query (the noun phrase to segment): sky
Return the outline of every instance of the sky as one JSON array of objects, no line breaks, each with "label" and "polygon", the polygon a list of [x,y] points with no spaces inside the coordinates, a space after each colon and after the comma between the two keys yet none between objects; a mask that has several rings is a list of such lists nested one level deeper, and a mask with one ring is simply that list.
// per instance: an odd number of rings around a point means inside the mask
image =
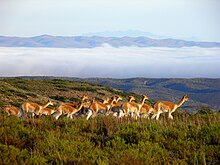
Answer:
[{"label": "sky", "polygon": [[61,0],[0,0],[0,35],[11,36],[26,36],[24,37],[35,36],[44,34],[66,36],[81,35],[85,33],[91,33],[104,31],[133,30],[137,30],[154,33],[154,34],[179,38],[195,37],[203,41],[215,41],[220,42],[220,23],[219,19],[220,13],[220,0]]},{"label": "sky", "polygon": [[59,48],[21,48],[0,47],[0,76],[40,76],[79,77],[86,78],[84,77],[121,78],[143,77],[156,78],[198,78],[202,77],[215,78],[219,78],[220,72],[219,66],[220,60],[220,48],[202,48],[196,47],[174,48],[153,48],[148,47],[144,48],[134,47],[126,47],[116,48],[106,45],[102,47],[90,48],[75,48],[71,49]]}]

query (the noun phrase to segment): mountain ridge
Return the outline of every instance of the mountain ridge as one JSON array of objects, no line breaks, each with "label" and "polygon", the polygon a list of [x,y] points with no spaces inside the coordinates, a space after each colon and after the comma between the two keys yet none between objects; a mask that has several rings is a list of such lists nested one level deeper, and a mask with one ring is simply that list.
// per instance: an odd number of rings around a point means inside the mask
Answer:
[{"label": "mountain ridge", "polygon": [[0,36],[0,47],[44,47],[67,48],[91,48],[100,47],[104,45],[102,44],[107,44],[113,47],[123,47],[127,46],[127,47],[131,46],[142,47],[168,47],[172,48],[191,47],[203,47],[205,48],[220,47],[220,42],[202,42],[188,41],[176,39],[169,38],[165,39],[154,39],[147,37],[130,37],[126,36],[122,37],[112,37],[90,36],[69,36],[67,37],[63,36],[41,35],[42,36],[26,37],[16,37]]},{"label": "mountain ridge", "polygon": [[166,38],[180,39],[188,41],[200,41],[200,39],[194,36],[188,37],[182,37],[178,38],[178,37],[164,35],[160,35],[153,33],[145,31],[138,30],[134,30],[130,29],[131,30],[126,30],[110,31],[101,31],[99,32],[85,33],[81,35],[86,36],[95,36],[112,37],[122,37],[126,36],[133,37],[138,37],[143,36],[154,39],[168,39]]}]

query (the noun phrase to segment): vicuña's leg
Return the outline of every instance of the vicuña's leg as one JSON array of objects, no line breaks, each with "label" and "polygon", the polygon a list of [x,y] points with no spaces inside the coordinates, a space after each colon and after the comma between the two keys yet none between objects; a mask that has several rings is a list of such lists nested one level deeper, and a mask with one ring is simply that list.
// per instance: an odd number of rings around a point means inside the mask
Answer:
[{"label": "vicu\u00f1a's leg", "polygon": [[55,118],[57,121],[59,119],[60,115],[58,114]]},{"label": "vicu\u00f1a's leg", "polygon": [[139,113],[135,113],[135,118],[137,121],[138,117],[139,119],[140,117]]},{"label": "vicu\u00f1a's leg", "polygon": [[123,111],[123,109],[122,111],[120,108],[118,117],[120,118],[124,116],[125,115]]},{"label": "vicu\u00f1a's leg", "polygon": [[9,117],[10,115],[10,113],[7,109],[6,111],[8,115]]},{"label": "vicu\u00f1a's leg", "polygon": [[140,118],[140,113],[139,110],[136,114],[137,117]]},{"label": "vicu\u00f1a's leg", "polygon": [[96,117],[97,113],[98,112],[94,111],[92,117],[92,118]]},{"label": "vicu\u00f1a's leg", "polygon": [[131,112],[131,116],[133,119],[134,115],[134,112]]},{"label": "vicu\u00f1a's leg", "polygon": [[114,117],[118,117],[119,115],[119,113],[117,112],[112,112],[112,116]]},{"label": "vicu\u00f1a's leg", "polygon": [[152,119],[153,119],[157,116],[157,112],[156,114],[155,112],[151,118]]},{"label": "vicu\u00f1a's leg", "polygon": [[58,113],[54,115],[54,116],[57,121],[62,114],[61,112],[56,112]]},{"label": "vicu\u00f1a's leg", "polygon": [[149,119],[149,114],[144,114],[144,118]]},{"label": "vicu\u00f1a's leg", "polygon": [[89,111],[86,119],[88,120],[91,116],[93,113],[91,112],[93,111],[89,109],[88,111]]},{"label": "vicu\u00f1a's leg", "polygon": [[68,114],[67,117],[70,118],[71,118],[71,114]]},{"label": "vicu\u00f1a's leg", "polygon": [[159,111],[156,117],[156,120],[158,120],[160,115],[160,113]]},{"label": "vicu\u00f1a's leg", "polygon": [[172,112],[169,112],[168,118],[173,119]]}]

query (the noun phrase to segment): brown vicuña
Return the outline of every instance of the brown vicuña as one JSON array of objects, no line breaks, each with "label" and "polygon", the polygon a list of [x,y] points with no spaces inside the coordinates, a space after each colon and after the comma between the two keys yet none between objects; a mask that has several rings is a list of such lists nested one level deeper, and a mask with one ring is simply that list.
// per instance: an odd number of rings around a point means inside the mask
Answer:
[{"label": "brown vicu\u00f1a", "polygon": [[39,115],[43,109],[50,105],[53,105],[52,101],[50,100],[43,106],[42,106],[36,103],[30,102],[26,102],[22,104],[22,108],[24,112],[28,113],[28,112],[32,113],[32,116],[37,115]]},{"label": "brown vicu\u00f1a", "polygon": [[143,106],[146,99],[147,99],[149,98],[145,95],[144,94],[140,103],[130,102],[128,102],[124,103],[123,108],[125,115],[125,116],[129,116],[128,115],[130,112],[132,117],[133,117],[133,113],[135,113],[137,119],[137,117],[139,117],[140,110],[142,106]]},{"label": "brown vicu\u00f1a", "polygon": [[154,109],[151,105],[147,104],[145,104],[141,107],[140,111],[140,115],[144,117],[144,118],[148,118],[149,120],[149,116],[152,112],[153,114]]},{"label": "brown vicu\u00f1a", "polygon": [[147,104],[145,104],[141,107],[140,114],[140,115],[144,117],[145,118],[149,118],[149,116],[152,112],[153,114],[154,109],[151,105]]},{"label": "brown vicu\u00f1a", "polygon": [[43,108],[40,114],[48,116],[49,115],[51,115],[57,111],[58,110],[48,108],[44,108],[44,110]]},{"label": "brown vicu\u00f1a", "polygon": [[186,101],[187,101],[190,99],[186,96],[188,95],[184,95],[181,100],[177,103],[176,104],[171,102],[161,101],[159,101],[155,104],[154,109],[153,116],[150,118],[153,119],[156,117],[156,120],[158,120],[161,113],[169,112],[168,113],[168,118],[173,119],[172,113]]},{"label": "brown vicu\u00f1a", "polygon": [[101,103],[106,104],[108,104],[110,100],[110,99],[111,98],[107,97],[104,99],[103,100]]},{"label": "brown vicu\u00f1a", "polygon": [[[119,96],[116,96],[116,101],[113,105],[112,107],[113,109],[117,107],[120,107],[120,109],[123,104],[122,102],[117,102],[123,99]],[[128,100],[127,102],[131,102],[135,100],[136,99],[132,96],[130,96],[129,95]]]},{"label": "brown vicu\u00f1a", "polygon": [[55,115],[55,118],[57,119],[62,115],[66,115],[67,113],[67,117],[72,119],[73,117],[72,118],[73,114],[74,114],[81,110],[81,107],[82,109],[84,103],[82,102],[81,102],[78,108],[72,107],[74,106],[67,105],[62,103],[58,108],[58,114]]},{"label": "brown vicu\u00f1a", "polygon": [[[122,100],[121,96],[120,98],[118,98],[116,103],[112,105],[111,110],[112,111],[114,112],[113,116],[121,118],[119,117],[122,117],[123,111],[123,104],[124,103],[120,102],[117,101]],[[136,99],[132,96],[130,96],[129,95],[128,100],[127,102],[131,102],[135,100]]]},{"label": "brown vicu\u00f1a", "polygon": [[107,114],[109,110],[113,104],[116,100],[116,99],[114,96],[111,101],[109,102],[111,103],[104,104],[100,102],[95,101],[95,99],[93,99],[93,101],[89,108],[89,112],[87,116],[87,121],[92,115],[92,113],[94,118],[97,114],[99,110],[105,110]]},{"label": "brown vicu\u00f1a", "polygon": [[13,115],[14,116],[21,117],[23,114],[21,110],[16,107],[12,106],[7,106],[9,107],[5,107],[4,110],[6,113],[7,111],[8,116]]}]

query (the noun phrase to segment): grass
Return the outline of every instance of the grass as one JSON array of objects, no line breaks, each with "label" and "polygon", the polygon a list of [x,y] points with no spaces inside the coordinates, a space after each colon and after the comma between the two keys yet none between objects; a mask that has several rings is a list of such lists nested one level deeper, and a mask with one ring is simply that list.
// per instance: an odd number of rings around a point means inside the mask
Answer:
[{"label": "grass", "polygon": [[[43,105],[49,97],[55,101],[77,101],[79,97],[86,94],[91,98],[97,98],[98,101],[104,97],[110,97],[117,94],[125,98],[129,95],[134,95],[116,89],[85,83],[75,82],[64,80],[35,80],[13,79],[0,79],[0,164],[98,164],[102,165],[115,164],[220,164],[220,113],[211,112],[208,107],[202,107],[198,113],[193,115],[179,110],[173,114],[175,120],[168,120],[167,114],[162,114],[159,121],[155,121],[144,119],[140,119],[136,120],[128,118],[118,119],[108,116],[108,117],[99,116],[88,121],[81,118],[75,118],[72,120],[64,117],[56,121],[52,116],[43,116],[39,118],[33,118],[23,119],[11,116],[9,118],[6,113],[2,111],[5,105],[14,105],[18,107],[24,102],[30,100]],[[137,100],[140,100],[142,96],[136,95]]]},{"label": "grass", "polygon": [[0,118],[0,164],[91,164],[206,164],[220,164],[220,113],[190,115],[184,112],[175,113],[173,121],[167,119],[167,115],[162,115],[160,121],[153,121],[145,119],[134,120],[132,119],[117,119],[110,117],[98,117],[88,121],[84,119],[72,119],[64,118],[57,120],[51,117],[45,117],[32,119],[22,119],[14,117],[9,117],[2,112]]}]

